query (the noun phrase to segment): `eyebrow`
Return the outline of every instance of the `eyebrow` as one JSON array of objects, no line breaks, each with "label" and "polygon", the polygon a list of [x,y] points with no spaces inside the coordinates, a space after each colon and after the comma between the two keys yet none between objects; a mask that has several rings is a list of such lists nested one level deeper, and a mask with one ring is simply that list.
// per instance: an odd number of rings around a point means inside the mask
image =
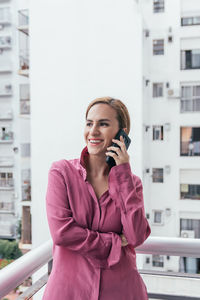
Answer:
[{"label": "eyebrow", "polygon": [[[104,122],[102,121],[110,122],[110,120],[108,119],[101,119],[97,121],[100,122]],[[93,121],[93,120],[87,119],[86,121],[94,122]]]}]

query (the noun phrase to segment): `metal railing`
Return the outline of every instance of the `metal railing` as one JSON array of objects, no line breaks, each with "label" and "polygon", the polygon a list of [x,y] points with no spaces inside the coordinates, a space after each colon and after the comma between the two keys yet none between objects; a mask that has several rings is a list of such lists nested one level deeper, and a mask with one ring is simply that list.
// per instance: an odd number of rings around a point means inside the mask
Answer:
[{"label": "metal railing", "polygon": [[23,9],[19,11],[18,12],[19,26],[24,26],[29,24],[29,10],[27,9]]},{"label": "metal railing", "polygon": [[14,160],[12,156],[4,156],[0,157],[0,167],[11,166],[15,165],[14,164]]},{"label": "metal railing", "polygon": [[[19,285],[27,278],[33,274],[43,266],[48,263],[52,260],[52,242],[53,241],[49,240],[37,248],[34,249],[29,252],[10,264],[0,271],[0,298],[8,294],[8,293]],[[200,257],[200,239],[171,238],[167,237],[149,237],[144,244],[136,248],[136,253],[149,254],[156,254],[177,256],[192,257]],[[40,288],[46,284],[48,278],[48,274],[45,274],[40,280],[35,283],[29,288],[21,295],[16,300],[28,299],[36,293]],[[183,299],[181,298],[162,298],[165,299]],[[195,278],[197,278],[197,274]]]},{"label": "metal railing", "polygon": [[14,179],[12,178],[4,178],[6,179],[2,178],[0,180],[0,188],[13,188],[14,186]]}]

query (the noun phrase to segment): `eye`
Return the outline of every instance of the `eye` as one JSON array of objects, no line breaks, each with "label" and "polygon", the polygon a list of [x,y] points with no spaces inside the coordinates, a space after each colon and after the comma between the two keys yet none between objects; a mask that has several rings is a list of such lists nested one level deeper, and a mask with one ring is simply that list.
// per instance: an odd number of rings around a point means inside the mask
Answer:
[{"label": "eye", "polygon": [[92,126],[92,122],[87,122],[86,125],[87,127],[91,127]]},{"label": "eye", "polygon": [[100,122],[100,126],[104,126],[105,127],[109,126],[109,124],[105,122]]}]

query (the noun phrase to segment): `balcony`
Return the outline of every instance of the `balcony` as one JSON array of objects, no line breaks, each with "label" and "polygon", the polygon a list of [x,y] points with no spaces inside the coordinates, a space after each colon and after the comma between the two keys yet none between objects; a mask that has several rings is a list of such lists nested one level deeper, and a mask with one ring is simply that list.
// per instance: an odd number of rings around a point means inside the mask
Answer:
[{"label": "balcony", "polygon": [[181,107],[180,111],[181,113],[190,112],[200,112],[200,98],[196,99],[188,100],[181,100]]},{"label": "balcony", "polygon": [[4,156],[0,157],[0,167],[13,167],[14,165],[14,161],[13,157],[8,157],[10,156],[2,157]]},{"label": "balcony", "polygon": [[0,178],[0,190],[13,190],[14,188],[14,179],[12,178]]},{"label": "balcony", "polygon": [[27,9],[23,9],[18,12],[18,21],[19,27],[18,25],[18,30],[26,34],[27,36],[29,33],[29,10]]},{"label": "balcony", "polygon": [[7,62],[1,61],[0,66],[0,73],[11,73],[12,71],[12,64],[9,62]]},{"label": "balcony", "polygon": [[10,25],[11,23],[11,19],[10,8],[8,7],[3,7],[5,8],[0,8],[0,26]]},{"label": "balcony", "polygon": [[9,213],[9,214],[14,212],[15,207],[14,206],[14,202],[12,201],[8,202],[0,202],[0,213]]},{"label": "balcony", "polygon": [[[21,284],[25,279],[32,275],[38,270],[48,263],[48,273],[44,275],[21,295],[19,299],[29,299],[46,284],[52,265],[52,241],[48,241],[41,246],[30,251],[0,271],[0,297],[4,297],[6,295],[17,286]],[[139,271],[147,286],[149,299],[174,299],[178,300],[187,299],[200,299],[198,298],[200,291],[200,275],[194,274],[188,274],[169,272],[139,270]],[[141,246],[136,248],[136,252],[142,254],[155,254],[190,257],[200,257],[199,248],[200,250],[200,239],[169,238],[151,237]],[[163,284],[158,284],[162,281]]]},{"label": "balcony", "polygon": [[19,56],[20,62],[20,68],[18,73],[20,74],[18,75],[22,75],[28,77],[29,75],[29,53],[28,49],[23,49],[25,50],[20,50],[20,58]]},{"label": "balcony", "polygon": [[0,36],[0,49],[1,51],[11,49],[12,45],[11,44],[11,36]]},{"label": "balcony", "polygon": [[183,142],[181,142],[181,156],[200,156],[200,141],[195,142],[185,141]]},{"label": "balcony", "polygon": [[13,118],[13,116],[12,111],[9,111],[5,112],[0,112],[0,121],[8,120],[12,120]]},{"label": "balcony", "polygon": [[13,143],[13,132],[9,131],[3,131],[3,129],[1,134],[0,132],[0,144],[4,143],[3,144]]},{"label": "balcony", "polygon": [[200,49],[195,49],[191,50],[182,50],[181,53],[181,70],[187,70],[196,69],[200,69]]},{"label": "balcony", "polygon": [[[7,214],[1,214],[0,217],[0,238],[11,239],[15,239],[16,237],[15,230],[15,226],[13,222],[14,216],[13,218],[13,214],[9,219],[9,215]],[[12,221],[11,219],[12,217]]]},{"label": "balcony", "polygon": [[0,97],[3,97],[12,96],[12,85],[10,84],[6,84],[4,85],[0,85]]}]

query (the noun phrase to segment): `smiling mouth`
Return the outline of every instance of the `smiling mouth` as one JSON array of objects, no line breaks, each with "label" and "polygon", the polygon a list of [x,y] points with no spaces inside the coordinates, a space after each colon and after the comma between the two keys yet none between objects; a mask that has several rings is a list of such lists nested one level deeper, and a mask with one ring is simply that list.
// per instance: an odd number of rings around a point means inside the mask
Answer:
[{"label": "smiling mouth", "polygon": [[89,139],[90,144],[94,145],[98,145],[104,140],[94,139]]}]

